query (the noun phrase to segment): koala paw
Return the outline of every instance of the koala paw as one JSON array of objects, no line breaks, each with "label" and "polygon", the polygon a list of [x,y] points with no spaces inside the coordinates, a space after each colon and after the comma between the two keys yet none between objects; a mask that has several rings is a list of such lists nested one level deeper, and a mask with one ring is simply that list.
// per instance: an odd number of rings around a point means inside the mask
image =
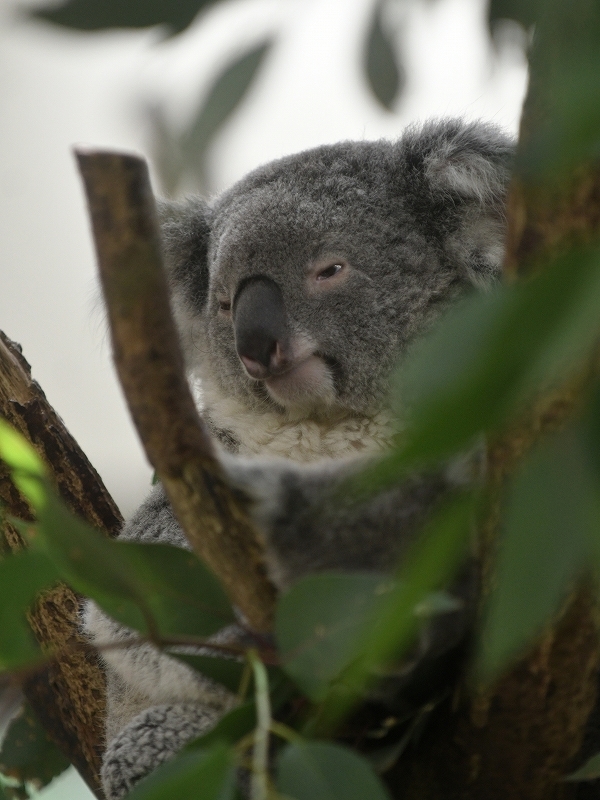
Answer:
[{"label": "koala paw", "polygon": [[173,704],[152,707],[137,715],[108,745],[104,755],[101,773],[102,784],[107,800],[119,800],[128,794],[141,779],[177,753],[190,741],[212,727],[218,718],[218,714],[194,704]]}]

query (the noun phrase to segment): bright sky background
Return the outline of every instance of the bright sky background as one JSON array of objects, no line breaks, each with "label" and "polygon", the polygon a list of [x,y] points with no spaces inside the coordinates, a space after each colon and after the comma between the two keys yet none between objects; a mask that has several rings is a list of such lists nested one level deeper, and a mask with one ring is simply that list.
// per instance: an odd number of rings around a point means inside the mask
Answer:
[{"label": "bright sky background", "polygon": [[[373,0],[233,0],[205,14],[184,34],[163,42],[156,31],[77,34],[15,16],[18,0],[0,0],[0,329],[22,345],[34,375],[100,473],[125,515],[130,514],[149,489],[150,473],[129,422],[114,376],[95,285],[94,262],[81,188],[70,149],[75,142],[147,152],[149,139],[142,109],[150,102],[160,102],[174,123],[184,124],[191,116],[212,78],[229,60],[269,34],[277,39],[254,88],[212,148],[210,176],[214,190],[225,188],[254,166],[281,155],[326,142],[397,136],[408,123],[433,117],[456,115],[493,120],[515,134],[527,77],[515,30],[506,26],[493,47],[486,33],[483,0],[390,0],[389,15],[396,27],[408,84],[393,114],[382,109],[370,94],[361,70],[361,50]],[[43,793],[45,800],[81,800],[91,796],[71,774]]]}]

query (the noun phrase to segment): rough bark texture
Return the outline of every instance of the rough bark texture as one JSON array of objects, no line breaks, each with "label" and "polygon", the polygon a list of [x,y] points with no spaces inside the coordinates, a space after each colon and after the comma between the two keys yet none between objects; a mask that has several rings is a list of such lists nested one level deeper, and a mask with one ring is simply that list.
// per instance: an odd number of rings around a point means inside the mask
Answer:
[{"label": "rough bark texture", "polygon": [[78,159],[88,198],[101,278],[108,310],[116,367],[135,423],[149,459],[157,471],[174,511],[194,550],[212,569],[220,579],[229,596],[256,631],[268,631],[271,625],[276,591],[267,577],[261,538],[249,521],[244,501],[229,488],[214,455],[209,435],[199,416],[186,380],[183,359],[169,305],[166,279],[162,262],[158,225],[145,162],[133,156],[98,152],[79,152]]},{"label": "rough bark texture", "polygon": [[[42,724],[63,753],[73,763],[97,796],[101,797],[98,778],[102,740],[104,709],[104,679],[95,659],[83,647],[84,642],[78,631],[79,597],[66,586],[60,585],[43,596],[31,617],[32,628],[43,647],[63,649],[63,653],[43,670],[27,680],[24,690]],[[122,524],[121,515],[98,475],[46,399],[40,387],[31,377],[30,368],[16,345],[0,331],[0,414],[27,438],[50,467],[61,495],[70,509],[95,526],[114,535]],[[5,469],[0,464],[0,500],[11,515],[31,520],[31,511],[10,480]],[[15,551],[24,545],[15,527],[6,522],[1,531],[10,548]],[[70,647],[79,643],[81,648]]]}]

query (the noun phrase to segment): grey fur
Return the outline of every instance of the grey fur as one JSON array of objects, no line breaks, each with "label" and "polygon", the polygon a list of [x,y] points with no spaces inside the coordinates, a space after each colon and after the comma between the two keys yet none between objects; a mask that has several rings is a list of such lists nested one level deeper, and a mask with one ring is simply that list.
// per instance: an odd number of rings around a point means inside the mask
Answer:
[{"label": "grey fur", "polygon": [[[203,410],[222,448],[222,462],[233,483],[253,499],[252,514],[265,534],[272,577],[282,589],[303,574],[324,569],[387,569],[399,560],[428,511],[456,482],[456,469],[413,478],[359,506],[330,499],[339,482],[388,445],[396,427],[386,403],[390,371],[414,339],[457,297],[472,287],[486,288],[499,276],[504,240],[504,202],[513,144],[493,125],[444,120],[408,130],[397,142],[349,142],[316,148],[260,167],[210,204],[200,200],[161,204],[165,252],[175,310],[192,379],[200,378]],[[105,657],[112,706],[127,710],[118,720],[109,708],[109,741],[102,773],[108,799],[117,800],[154,766],[169,757],[233,703],[230,695],[180,664],[148,647],[116,651]],[[250,278],[278,288],[263,292],[277,313],[281,339],[265,367],[270,371],[280,354],[287,371],[262,379],[251,375],[258,362],[243,362],[235,306]],[[122,538],[187,546],[160,487],[155,489],[122,533]],[[417,660],[456,645],[464,631],[467,615],[458,613],[440,636],[432,626],[422,638]],[[128,636],[89,602],[86,611],[86,628],[95,643]],[[253,333],[245,328],[242,339],[251,341]]]}]

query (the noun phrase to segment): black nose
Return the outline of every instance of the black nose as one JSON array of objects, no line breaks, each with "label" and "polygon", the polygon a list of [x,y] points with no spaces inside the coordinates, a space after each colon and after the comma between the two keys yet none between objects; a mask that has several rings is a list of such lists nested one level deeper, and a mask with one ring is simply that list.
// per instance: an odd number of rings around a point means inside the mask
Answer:
[{"label": "black nose", "polygon": [[234,299],[233,314],[236,350],[247,370],[253,377],[263,378],[281,369],[285,360],[284,354],[287,348],[289,336],[286,313],[282,294],[276,283],[269,278],[258,277],[244,283]]}]

